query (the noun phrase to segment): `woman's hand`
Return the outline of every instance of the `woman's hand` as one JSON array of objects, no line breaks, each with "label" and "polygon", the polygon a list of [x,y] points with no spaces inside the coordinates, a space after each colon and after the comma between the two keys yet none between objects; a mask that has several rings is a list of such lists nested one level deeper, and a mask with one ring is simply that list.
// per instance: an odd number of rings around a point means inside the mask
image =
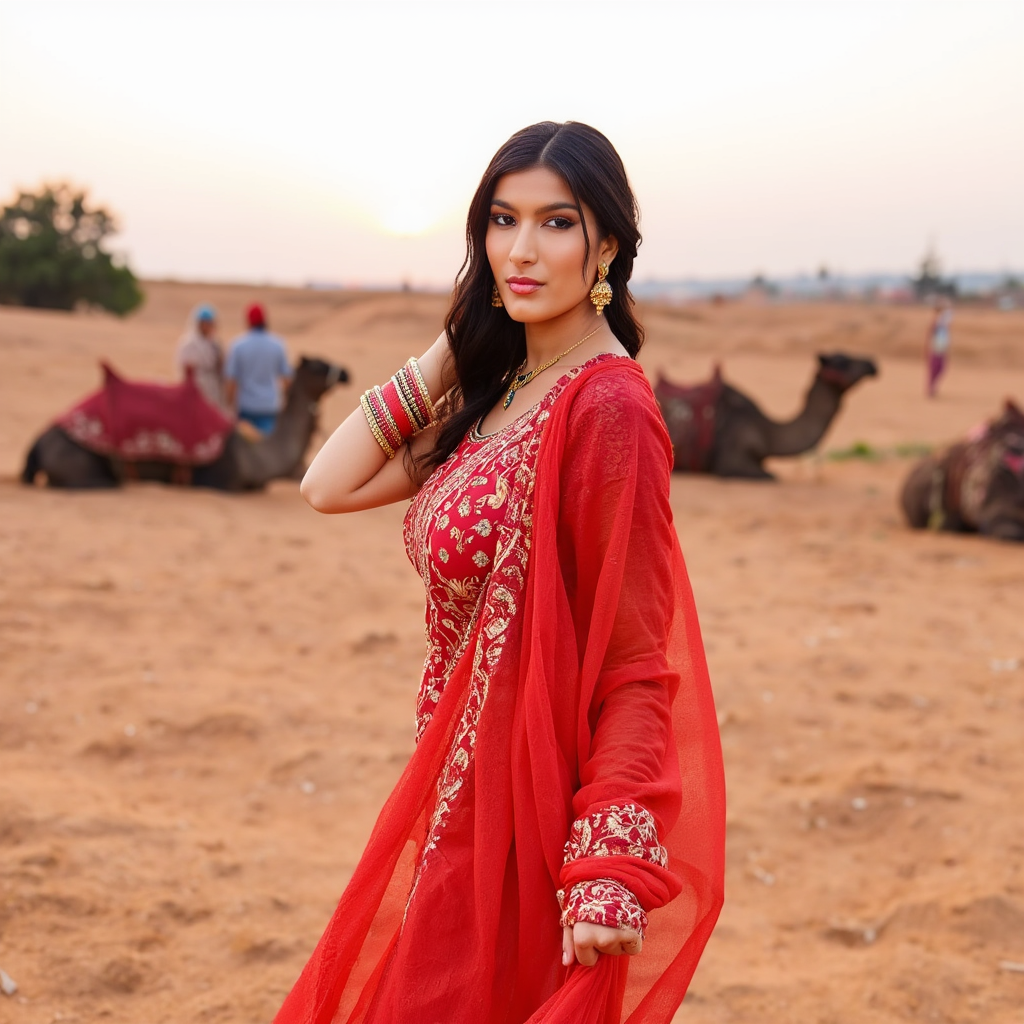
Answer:
[{"label": "woman's hand", "polygon": [[579,922],[574,925],[563,929],[563,947],[562,964],[567,967],[572,964],[574,957],[583,966],[594,966],[597,962],[599,954],[614,955],[637,955],[642,951],[643,939],[639,933],[630,929],[619,929],[583,922]]}]

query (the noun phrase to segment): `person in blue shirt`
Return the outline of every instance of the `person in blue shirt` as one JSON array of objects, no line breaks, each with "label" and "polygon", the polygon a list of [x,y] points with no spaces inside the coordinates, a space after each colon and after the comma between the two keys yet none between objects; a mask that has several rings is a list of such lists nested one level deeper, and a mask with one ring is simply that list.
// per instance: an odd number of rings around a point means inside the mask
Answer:
[{"label": "person in blue shirt", "polygon": [[263,434],[272,433],[283,403],[283,391],[293,374],[283,340],[268,330],[265,309],[259,304],[253,304],[245,311],[249,329],[231,343],[224,370],[226,399],[230,407],[237,410],[239,420],[248,422]]}]

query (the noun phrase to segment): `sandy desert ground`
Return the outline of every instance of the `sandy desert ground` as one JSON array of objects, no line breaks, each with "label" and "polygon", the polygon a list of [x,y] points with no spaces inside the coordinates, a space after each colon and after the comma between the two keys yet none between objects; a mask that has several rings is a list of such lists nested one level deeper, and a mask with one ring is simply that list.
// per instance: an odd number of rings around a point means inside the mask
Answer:
[{"label": "sandy desert ground", "polygon": [[[294,353],[324,354],[350,368],[354,381],[323,404],[327,430],[353,407],[360,392],[438,334],[445,299],[413,294],[332,293],[151,283],[145,308],[131,319],[0,309],[0,921],[0,965],[20,986],[0,1003],[3,1024],[267,1023],[313,946],[412,743],[412,706],[422,655],[422,589],[401,548],[399,507],[342,518],[319,517],[303,504],[292,481],[243,497],[135,484],[118,493],[72,494],[23,487],[16,479],[25,448],[45,422],[96,385],[101,355],[133,377],[167,377],[187,310],[200,298],[217,303],[229,334],[248,299],[261,297]],[[954,326],[954,361],[939,401],[923,399],[920,353],[927,311],[853,306],[731,306],[646,307],[645,369],[693,381],[721,358],[727,376],[779,417],[793,414],[811,377],[813,352],[839,349],[878,357],[882,376],[855,389],[822,446],[823,454],[863,441],[886,456],[874,461],[807,457],[778,464],[778,486],[677,476],[672,501],[701,611],[720,715],[730,797],[727,904],[678,1020],[694,1024],[737,1022],[1019,1024],[1024,1021],[1024,547],[906,530],[894,497],[910,462],[896,448],[952,440],[995,411],[1006,393],[1024,400],[1024,313],[961,309]]]}]

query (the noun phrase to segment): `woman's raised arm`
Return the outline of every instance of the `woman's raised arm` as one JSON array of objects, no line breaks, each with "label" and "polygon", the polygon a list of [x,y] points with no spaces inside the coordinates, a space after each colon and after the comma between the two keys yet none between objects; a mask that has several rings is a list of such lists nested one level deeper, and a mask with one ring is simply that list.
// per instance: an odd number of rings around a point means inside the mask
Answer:
[{"label": "woman's raised arm", "polygon": [[[410,465],[403,448],[393,459],[388,459],[372,433],[362,409],[358,406],[335,430],[316,455],[302,480],[299,492],[315,510],[325,513],[353,512],[384,505],[412,497],[419,487],[410,474]],[[452,385],[450,352],[446,333],[442,333],[418,361],[420,370],[433,402],[437,402]],[[409,444],[414,457],[427,450],[433,445],[435,432],[432,426],[419,433]]]}]

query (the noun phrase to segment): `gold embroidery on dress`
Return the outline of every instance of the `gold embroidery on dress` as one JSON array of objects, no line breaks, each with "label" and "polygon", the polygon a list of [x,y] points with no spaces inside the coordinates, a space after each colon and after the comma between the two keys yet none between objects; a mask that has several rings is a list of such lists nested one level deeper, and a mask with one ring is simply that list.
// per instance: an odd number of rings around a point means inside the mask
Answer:
[{"label": "gold embroidery on dress", "polygon": [[[430,854],[437,846],[472,762],[478,720],[487,698],[490,674],[501,658],[518,611],[525,580],[532,535],[532,504],[538,454],[551,404],[585,366],[571,368],[536,408],[494,434],[482,436],[472,430],[455,454],[428,479],[410,507],[405,524],[406,548],[428,591],[427,624],[428,649],[417,707],[417,738],[427,726],[455,665],[465,655],[471,638],[476,637],[466,699],[437,786],[437,797],[409,896],[410,902]],[[487,539],[497,529],[494,557],[479,549],[470,557],[475,566],[491,571],[461,580],[446,579],[431,561],[430,545],[432,530],[449,533],[461,554],[476,536]],[[452,508],[465,520],[473,510],[481,516],[485,508],[499,515],[482,518],[470,528],[453,527],[450,516]],[[494,479],[494,492],[469,499],[467,490],[488,485]],[[438,558],[448,565],[447,549],[438,548]],[[446,634],[440,643],[438,627],[444,625]]]}]

